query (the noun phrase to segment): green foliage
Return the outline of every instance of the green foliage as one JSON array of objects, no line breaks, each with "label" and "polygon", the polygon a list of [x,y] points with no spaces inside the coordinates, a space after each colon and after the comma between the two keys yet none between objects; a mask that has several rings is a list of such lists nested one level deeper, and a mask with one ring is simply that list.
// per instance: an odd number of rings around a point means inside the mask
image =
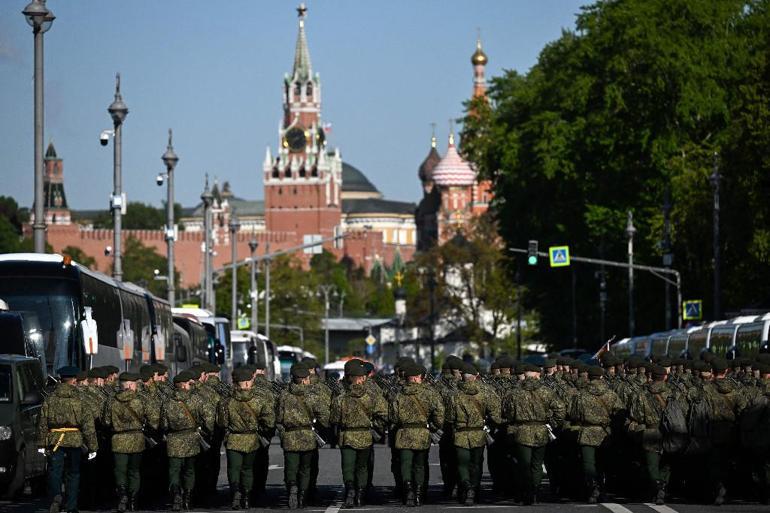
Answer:
[{"label": "green foliage", "polygon": [[[167,292],[167,281],[155,280],[154,269],[159,270],[161,275],[165,275],[168,264],[167,258],[157,253],[154,248],[146,246],[136,238],[128,237],[124,243],[122,264],[123,268],[123,281],[130,282],[146,288],[158,297],[166,298]],[[175,274],[177,281],[176,285],[178,289],[178,270]]]},{"label": "green foliage", "polygon": [[[128,230],[132,229],[151,230],[156,230],[163,229],[166,223],[166,214],[165,203],[160,209],[151,205],[139,202],[128,202],[126,209],[126,213],[122,218],[121,222],[122,228]],[[108,211],[104,211],[93,220],[94,228],[101,229],[112,229],[114,225],[112,214]],[[181,219],[182,209],[181,204],[175,203],[174,208],[174,217],[177,222]]]},{"label": "green foliage", "polygon": [[90,269],[95,270],[96,268],[96,260],[92,257],[84,253],[83,250],[78,247],[68,246],[62,249],[61,254],[70,256],[74,261]]},{"label": "green foliage", "polygon": [[[492,80],[488,108],[470,103],[463,134],[463,150],[484,175],[495,180],[494,210],[507,245],[525,249],[528,239],[538,239],[541,248],[569,243],[573,254],[624,261],[626,250],[625,220],[627,211],[634,211],[636,262],[659,266],[663,225],[661,207],[666,189],[672,191],[672,236],[676,266],[684,276],[684,297],[703,298],[707,316],[712,306],[711,206],[712,191],[708,179],[712,169],[714,152],[718,152],[722,182],[723,311],[735,311],[747,307],[770,306],[770,234],[767,229],[770,218],[770,159],[767,152],[770,135],[768,60],[770,53],[770,13],[768,0],[748,2],[740,0],[624,0],[594,2],[578,15],[576,31],[567,31],[543,49],[536,65],[525,75],[510,71]],[[573,269],[553,270],[541,265],[522,274],[530,290],[527,303],[541,313],[541,334],[548,342],[566,346],[571,338],[572,313],[571,273],[575,271],[578,339],[588,347],[598,345],[599,320],[597,268],[573,265]],[[637,273],[637,333],[663,329],[663,282],[649,275]],[[608,334],[627,334],[626,272],[612,269],[609,274]]]},{"label": "green foliage", "polygon": [[[30,252],[34,252],[34,244],[32,238],[22,238],[22,225],[29,221],[29,214],[27,209],[19,208],[18,204],[12,197],[0,196],[0,253]],[[50,245],[46,244],[46,252],[51,254],[52,250]]]}]

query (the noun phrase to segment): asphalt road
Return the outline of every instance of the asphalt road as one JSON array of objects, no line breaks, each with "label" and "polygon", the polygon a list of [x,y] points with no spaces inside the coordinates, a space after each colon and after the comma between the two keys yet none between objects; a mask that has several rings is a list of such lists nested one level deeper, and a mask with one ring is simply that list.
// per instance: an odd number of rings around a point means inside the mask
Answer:
[{"label": "asphalt road", "polygon": [[[438,463],[438,449],[432,448],[430,462],[430,476],[431,488],[427,504],[420,509],[423,513],[437,513],[449,510],[471,510],[475,512],[497,513],[513,507],[518,511],[556,512],[637,513],[701,513],[705,511],[756,513],[769,513],[770,508],[754,503],[733,503],[720,507],[706,506],[699,504],[672,503],[665,506],[631,502],[615,497],[610,499],[616,502],[593,505],[562,501],[552,501],[546,495],[540,504],[532,506],[517,506],[511,501],[496,501],[492,495],[489,481],[485,475],[482,503],[472,507],[465,507],[441,497],[441,478]],[[318,506],[309,506],[303,511],[310,512],[336,513],[341,509],[342,497],[340,458],[339,449],[321,449],[319,484],[320,497]],[[390,472],[390,455],[387,447],[376,445],[374,492],[368,505],[356,510],[382,512],[403,510],[412,512],[416,509],[403,507],[392,495],[393,478]],[[283,457],[279,447],[274,444],[271,448],[270,470],[267,496],[250,510],[254,512],[288,509],[282,482],[283,474]],[[11,501],[0,501],[0,513],[27,513],[47,511],[47,504],[44,498],[23,496]],[[193,511],[229,511],[229,504],[225,472],[226,464],[223,453],[220,477],[220,494],[212,503],[216,506],[205,510],[196,507]],[[106,504],[99,511],[114,511],[114,504]]]}]

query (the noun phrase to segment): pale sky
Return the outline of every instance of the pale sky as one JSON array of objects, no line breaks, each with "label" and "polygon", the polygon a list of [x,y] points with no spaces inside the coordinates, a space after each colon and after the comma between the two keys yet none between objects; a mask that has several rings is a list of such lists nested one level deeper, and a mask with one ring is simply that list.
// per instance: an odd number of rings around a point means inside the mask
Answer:
[{"label": "pale sky", "polygon": [[[174,145],[180,161],[177,167],[176,200],[186,206],[198,204],[205,172],[231,183],[237,196],[247,199],[263,198],[261,167],[267,145],[277,149],[283,75],[291,70],[297,31],[296,2],[284,0],[131,0],[48,0],[48,6],[57,18],[45,38],[46,144],[51,138],[64,165],[66,195],[71,209],[106,209],[112,186],[112,150],[99,145],[99,132],[113,125],[106,110],[113,98],[115,72],[121,72],[123,97],[130,111],[124,125],[123,185],[129,200],[160,205],[166,190],[155,185],[169,127],[174,128]],[[339,147],[344,160],[361,169],[389,200],[417,201],[421,192],[416,170],[429,149],[430,123],[436,122],[440,152],[445,150],[449,119],[463,116],[462,103],[473,92],[471,60],[478,28],[488,57],[487,77],[500,75],[505,68],[525,72],[534,64],[543,46],[574,26],[575,17],[586,0],[310,0],[306,26],[313,68],[322,78],[323,120],[332,124],[329,146]],[[33,36],[21,13],[28,0],[0,1],[0,195],[13,195],[22,206],[31,206],[33,181]]]}]

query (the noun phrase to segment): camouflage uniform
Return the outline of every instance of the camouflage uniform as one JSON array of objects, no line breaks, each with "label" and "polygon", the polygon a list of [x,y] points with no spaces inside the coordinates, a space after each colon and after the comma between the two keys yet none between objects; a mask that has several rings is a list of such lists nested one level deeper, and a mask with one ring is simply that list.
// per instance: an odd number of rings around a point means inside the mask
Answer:
[{"label": "camouflage uniform", "polygon": [[611,431],[613,420],[618,418],[624,410],[624,406],[615,392],[610,389],[606,381],[595,376],[588,383],[585,387],[573,396],[569,410],[569,422],[575,429],[582,459],[584,479],[590,491],[589,502],[594,503],[599,500],[601,479],[597,470],[597,452],[607,447],[606,443]]},{"label": "camouflage uniform", "polygon": [[[443,426],[443,434],[439,443],[439,449],[440,467],[443,485],[444,493],[447,497],[451,496],[458,482],[457,469],[457,455],[454,444],[454,436],[453,425],[446,417]],[[449,374],[442,375],[439,381],[438,391],[441,396],[444,407],[446,412],[449,408],[452,397],[458,393],[458,380],[451,373],[451,369],[449,369]]]},{"label": "camouflage uniform", "polygon": [[373,443],[372,429],[381,429],[387,419],[387,404],[381,394],[372,394],[364,384],[351,384],[343,394],[334,398],[331,404],[330,422],[339,429],[338,443],[341,453],[342,473],[346,491],[345,502],[346,506],[361,505],[368,480],[368,465]]},{"label": "camouflage uniform", "polygon": [[118,511],[135,510],[136,496],[139,491],[141,478],[140,472],[142,456],[145,446],[145,440],[143,430],[148,421],[147,413],[150,405],[143,403],[137,392],[130,390],[122,390],[107,402],[104,409],[103,422],[105,426],[111,429],[112,435],[111,445],[114,461],[114,474],[119,497]]},{"label": "camouflage uniform", "polygon": [[557,429],[565,419],[565,405],[549,388],[545,387],[539,379],[527,377],[518,387],[511,390],[502,402],[503,417],[508,423],[507,429],[509,441],[514,448],[514,453],[519,465],[522,482],[521,490],[522,500],[526,503],[532,503],[535,499],[535,494],[542,477],[542,468],[545,452],[545,448],[549,441],[549,432],[545,424]]},{"label": "camouflage uniform", "polygon": [[450,398],[445,417],[446,422],[453,426],[453,443],[456,451],[457,467],[460,489],[460,499],[465,501],[466,505],[472,505],[477,495],[483,470],[483,454],[487,439],[487,434],[485,430],[489,421],[494,425],[502,424],[500,399],[496,396],[483,394],[481,388],[475,381],[463,381],[458,384],[458,393]]},{"label": "camouflage uniform", "polygon": [[[61,486],[66,461],[66,510],[75,512],[78,508],[78,499],[82,446],[93,452],[98,448],[93,419],[82,399],[82,395],[73,384],[61,383],[44,400],[38,421],[37,432],[37,443],[39,448],[45,449],[49,452],[48,465],[48,492],[53,511],[57,512],[62,500],[61,495]],[[66,368],[59,371],[63,378],[68,374],[73,377],[77,374],[78,368]]]},{"label": "camouflage uniform", "polygon": [[[751,463],[759,478],[759,493],[760,501],[764,504],[770,503],[770,438],[768,434],[770,430],[770,378],[760,378],[754,392],[749,396],[747,405],[741,418],[740,427],[741,442],[743,447],[751,456]],[[770,372],[770,368],[764,368],[760,366],[766,376]]]},{"label": "camouflage uniform", "polygon": [[[269,446],[263,446],[261,445],[256,451],[254,463],[254,475],[253,494],[264,494],[269,470]],[[254,393],[260,395],[263,401],[267,402],[275,413],[276,400],[276,396],[273,391],[272,384],[263,373],[255,376],[253,389]],[[273,428],[268,430],[263,433],[266,439],[270,441],[275,433],[275,426],[273,422]]]},{"label": "camouflage uniform", "polygon": [[313,454],[318,452],[318,445],[314,432],[317,427],[328,427],[329,413],[329,405],[321,395],[313,393],[309,385],[292,383],[279,396],[276,414],[276,422],[282,435],[281,442],[284,453],[284,480],[290,496],[290,500],[296,500],[298,505],[302,505],[310,483]]},{"label": "camouflage uniform", "polygon": [[407,502],[418,503],[422,497],[429,450],[431,442],[430,433],[444,424],[444,406],[439,394],[423,383],[408,382],[389,404],[389,422],[397,429],[393,446],[398,450],[403,490],[407,493],[405,498]]},{"label": "camouflage uniform", "polygon": [[[224,435],[221,429],[215,426],[213,431],[209,432],[207,438],[210,448],[202,451],[196,458],[196,480],[195,493],[197,501],[207,505],[217,492],[217,482],[220,469],[220,453]],[[229,387],[220,381],[218,376],[209,375],[204,382],[199,383],[196,388],[195,393],[202,398],[204,407],[208,410],[207,415],[215,418],[218,405],[221,400],[227,397],[232,393]],[[203,369],[206,373],[219,371],[219,367],[209,364],[204,364]]]},{"label": "camouflage uniform", "polygon": [[201,432],[208,434],[213,432],[215,417],[210,408],[206,406],[200,396],[191,391],[177,389],[171,397],[164,401],[161,410],[159,427],[166,435],[167,454],[169,461],[169,486],[173,496],[174,504],[173,509],[178,510],[181,506],[186,509],[190,506],[192,490],[195,484],[195,457],[201,453]]},{"label": "camouflage uniform", "polygon": [[[318,451],[313,451],[311,461],[310,479],[306,495],[309,503],[314,503],[317,493],[317,481],[319,473],[319,455]],[[325,382],[320,380],[319,376],[312,372],[310,375],[311,384],[310,385],[311,393],[317,395],[325,404],[330,405],[332,397],[332,391]],[[319,428],[319,432],[325,441],[334,437],[329,428]],[[318,365],[313,361],[315,369]]]},{"label": "camouflage uniform", "polygon": [[[241,507],[248,509],[248,501],[253,485],[253,470],[257,449],[268,445],[261,442],[267,433],[271,433],[275,425],[275,415],[272,400],[259,390],[236,389],[232,396],[220,402],[217,415],[217,424],[225,433],[225,443],[227,458],[227,474],[232,497],[233,508],[237,509]],[[244,504],[240,503],[243,498]]]}]

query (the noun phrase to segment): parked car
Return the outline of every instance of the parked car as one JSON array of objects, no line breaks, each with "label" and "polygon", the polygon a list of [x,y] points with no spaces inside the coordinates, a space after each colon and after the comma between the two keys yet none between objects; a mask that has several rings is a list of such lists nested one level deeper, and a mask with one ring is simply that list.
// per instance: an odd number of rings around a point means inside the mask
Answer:
[{"label": "parked car", "polygon": [[12,497],[21,490],[27,482],[31,484],[43,481],[46,469],[46,458],[37,451],[36,437],[37,433],[37,424],[43,400],[44,389],[46,382],[38,359],[20,355],[0,354],[0,494]]}]

